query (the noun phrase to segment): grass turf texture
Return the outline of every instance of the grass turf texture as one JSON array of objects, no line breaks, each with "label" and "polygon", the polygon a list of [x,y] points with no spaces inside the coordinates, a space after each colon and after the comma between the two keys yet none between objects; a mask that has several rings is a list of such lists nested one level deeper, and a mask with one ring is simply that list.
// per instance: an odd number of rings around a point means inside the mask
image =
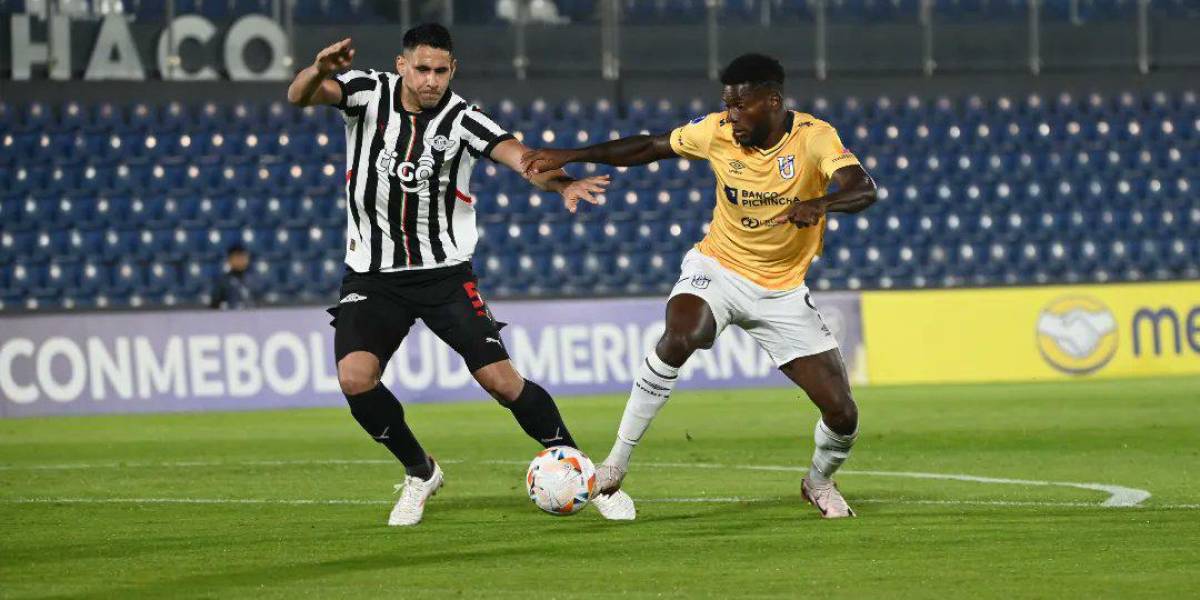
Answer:
[{"label": "grass turf texture", "polygon": [[[792,597],[813,593],[845,597],[1193,597],[1200,592],[1200,443],[1200,378],[1169,379],[1061,384],[861,388],[862,436],[846,469],[927,472],[1124,485],[1154,493],[1140,508],[1099,508],[1105,493],[1054,486],[1036,487],[846,474],[838,478],[859,519],[825,522],[799,499],[800,472],[744,470],[735,465],[806,466],[816,412],[795,390],[701,392],[679,389],[638,450],[625,488],[641,501],[636,523],[605,523],[592,508],[567,519],[542,514],[521,488],[525,464],[538,450],[493,402],[409,407],[410,422],[429,450],[446,462],[447,486],[429,505],[424,523],[415,528],[387,528],[391,487],[402,475],[385,450],[364,436],[345,410],[0,420],[0,597],[107,596],[328,598],[340,596],[463,597]],[[623,407],[623,397],[565,399],[559,403],[578,440],[598,459],[606,453]],[[33,499],[254,499],[264,503],[29,502]],[[692,462],[734,465],[715,469],[654,466]],[[654,499],[744,498],[721,502],[659,502]],[[338,504],[282,504],[273,500],[357,501]]]}]

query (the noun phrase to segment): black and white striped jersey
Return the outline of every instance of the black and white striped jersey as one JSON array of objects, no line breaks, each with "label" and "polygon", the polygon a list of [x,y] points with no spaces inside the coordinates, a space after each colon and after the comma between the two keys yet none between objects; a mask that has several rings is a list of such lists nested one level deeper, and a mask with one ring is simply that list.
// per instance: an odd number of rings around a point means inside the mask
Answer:
[{"label": "black and white striped jersey", "polygon": [[447,266],[469,261],[477,242],[474,199],[469,188],[472,169],[480,157],[489,157],[496,144],[514,137],[449,88],[437,106],[416,114],[405,111],[401,102],[401,78],[397,73],[351,70],[334,77],[342,91],[342,101],[338,106],[345,119],[347,142],[346,186],[348,219],[346,264],[355,272],[387,272]]}]

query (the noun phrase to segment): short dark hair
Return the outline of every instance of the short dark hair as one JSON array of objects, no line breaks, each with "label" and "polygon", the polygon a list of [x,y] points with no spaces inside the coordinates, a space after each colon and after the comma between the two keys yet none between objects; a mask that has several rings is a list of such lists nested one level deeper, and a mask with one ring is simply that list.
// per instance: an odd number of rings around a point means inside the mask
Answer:
[{"label": "short dark hair", "polygon": [[247,253],[248,249],[243,244],[239,242],[235,242],[228,247],[226,252],[227,257],[231,257],[236,254],[243,253]]},{"label": "short dark hair", "polygon": [[453,45],[450,33],[443,25],[436,23],[425,23],[416,26],[406,31],[403,37],[402,45],[405,50],[412,50],[419,46],[427,46],[453,53]]},{"label": "short dark hair", "polygon": [[720,74],[721,84],[730,86],[742,84],[750,84],[756,86],[768,86],[781,90],[784,82],[784,69],[779,61],[767,55],[755,53],[740,55],[731,61]]}]

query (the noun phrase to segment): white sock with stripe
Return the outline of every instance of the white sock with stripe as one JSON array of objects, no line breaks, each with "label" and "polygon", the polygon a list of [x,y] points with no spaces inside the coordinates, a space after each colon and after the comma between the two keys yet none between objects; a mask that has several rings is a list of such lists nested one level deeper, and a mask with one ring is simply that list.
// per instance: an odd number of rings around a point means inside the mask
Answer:
[{"label": "white sock with stripe", "polygon": [[637,445],[655,417],[668,400],[678,376],[679,368],[668,365],[658,357],[656,352],[652,350],[646,356],[637,372],[619,427],[616,441],[604,464],[615,465],[623,471],[627,469],[633,449]]},{"label": "white sock with stripe", "polygon": [[858,435],[857,429],[851,435],[841,435],[831,430],[820,418],[814,430],[815,447],[809,474],[809,479],[815,483],[823,484],[829,482],[833,475],[848,457],[851,449]]}]

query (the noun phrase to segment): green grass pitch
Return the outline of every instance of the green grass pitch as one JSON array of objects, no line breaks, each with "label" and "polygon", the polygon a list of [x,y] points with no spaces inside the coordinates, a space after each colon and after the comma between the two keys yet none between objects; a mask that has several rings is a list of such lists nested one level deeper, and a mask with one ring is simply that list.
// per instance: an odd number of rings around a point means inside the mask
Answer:
[{"label": "green grass pitch", "polygon": [[[341,409],[38,419],[0,421],[0,597],[419,598],[715,597],[1183,598],[1200,596],[1200,377],[1062,384],[872,387],[858,389],[863,434],[839,483],[859,518],[825,523],[799,497],[800,470],[808,463],[816,411],[795,389],[695,392],[682,385],[638,449],[625,488],[640,502],[637,522],[605,523],[593,509],[562,519],[538,512],[521,489],[524,465],[537,451],[504,410],[490,402],[408,406],[411,426],[444,465],[448,485],[428,505],[424,524],[412,529],[384,526],[401,469]],[[560,406],[585,450],[600,458],[608,451],[624,397],[560,398]],[[1076,487],[907,477],[898,472],[1112,485],[1152,493],[1137,508],[1103,507],[1109,491]]]}]

